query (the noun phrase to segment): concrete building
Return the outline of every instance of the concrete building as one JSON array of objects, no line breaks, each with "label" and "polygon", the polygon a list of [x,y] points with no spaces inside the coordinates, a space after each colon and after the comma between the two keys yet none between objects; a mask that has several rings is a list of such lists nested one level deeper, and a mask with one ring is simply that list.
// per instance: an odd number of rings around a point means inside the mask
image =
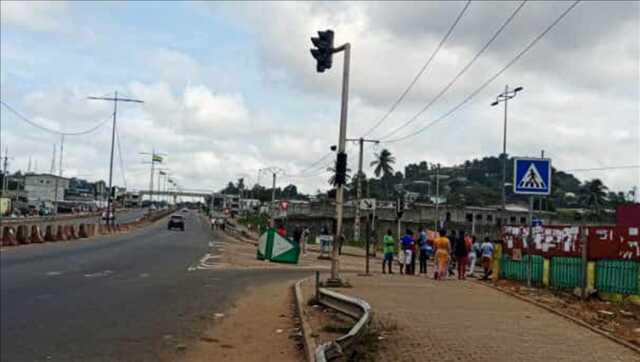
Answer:
[{"label": "concrete building", "polygon": [[70,179],[49,174],[28,174],[24,176],[24,191],[26,192],[28,204],[35,205],[44,203],[50,205],[57,200],[62,201],[64,200],[65,190],[69,188]]}]

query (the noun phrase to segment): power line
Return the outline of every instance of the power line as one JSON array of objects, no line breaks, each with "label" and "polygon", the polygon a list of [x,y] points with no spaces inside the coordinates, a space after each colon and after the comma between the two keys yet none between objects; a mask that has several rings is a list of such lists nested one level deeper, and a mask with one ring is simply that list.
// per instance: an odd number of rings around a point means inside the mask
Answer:
[{"label": "power line", "polygon": [[407,87],[401,94],[399,98],[393,103],[390,109],[386,112],[384,116],[379,119],[374,126],[365,133],[363,137],[367,136],[381,125],[397,107],[402,101],[412,88],[438,53],[453,31],[459,22],[471,3],[471,0],[469,0],[462,9],[449,29],[436,48],[432,53],[426,62]]},{"label": "power line", "polygon": [[446,118],[461,108],[478,94],[524,55],[556,25],[582,0],[576,0],[553,22],[541,33],[535,38],[521,51],[510,61],[496,73],[485,81],[483,84],[470,94],[460,103],[452,108],[444,114],[429,123],[423,127],[414,132],[398,138],[390,140],[383,140],[382,143],[394,143],[411,138],[423,132],[438,122]]},{"label": "power line", "polygon": [[640,165],[627,165],[625,166],[613,166],[594,168],[573,169],[567,170],[559,170],[559,172],[579,172],[600,171],[608,170],[629,169],[640,169]]},{"label": "power line", "polygon": [[99,122],[96,126],[84,131],[72,132],[62,132],[58,131],[42,126],[31,120],[26,117],[5,102],[0,99],[0,104],[1,104],[20,119],[29,124],[37,128],[50,133],[58,135],[71,136],[84,135],[89,134],[97,130],[107,122],[111,119],[111,116],[104,120]]},{"label": "power line", "polygon": [[382,139],[388,138],[415,121],[420,116],[445,94],[476,61],[489,47],[515,17],[526,4],[527,0],[523,0],[514,10],[511,14],[479,51],[476,54],[448,84],[417,113],[406,122],[389,133],[381,137]]}]

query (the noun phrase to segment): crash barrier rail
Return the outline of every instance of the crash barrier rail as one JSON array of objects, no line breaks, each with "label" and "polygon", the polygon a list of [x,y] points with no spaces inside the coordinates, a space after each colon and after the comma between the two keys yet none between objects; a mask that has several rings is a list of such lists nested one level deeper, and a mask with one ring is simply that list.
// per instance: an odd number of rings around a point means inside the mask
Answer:
[{"label": "crash barrier rail", "polygon": [[350,329],[348,333],[338,338],[334,341],[325,343],[317,347],[315,351],[315,360],[318,362],[324,362],[340,358],[345,355],[345,351],[353,345],[366,331],[371,320],[372,312],[370,305],[365,301],[361,299],[344,295],[324,288],[319,288],[318,293],[318,303],[332,309],[336,310],[357,320],[356,324]]}]

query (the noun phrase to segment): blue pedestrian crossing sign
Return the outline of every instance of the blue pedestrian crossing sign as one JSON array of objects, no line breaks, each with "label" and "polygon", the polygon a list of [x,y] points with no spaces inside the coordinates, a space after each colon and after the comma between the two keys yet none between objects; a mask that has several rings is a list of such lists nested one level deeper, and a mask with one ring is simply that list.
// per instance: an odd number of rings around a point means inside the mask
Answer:
[{"label": "blue pedestrian crossing sign", "polygon": [[551,191],[551,159],[533,158],[514,158],[514,194],[539,195],[549,195]]}]

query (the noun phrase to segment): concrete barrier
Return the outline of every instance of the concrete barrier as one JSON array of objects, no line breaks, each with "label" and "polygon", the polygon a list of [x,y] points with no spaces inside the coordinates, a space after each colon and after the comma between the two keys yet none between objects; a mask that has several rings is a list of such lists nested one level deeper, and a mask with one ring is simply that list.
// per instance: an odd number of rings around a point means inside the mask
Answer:
[{"label": "concrete barrier", "polygon": [[28,232],[28,227],[25,225],[19,225],[17,229],[16,234],[16,238],[19,244],[29,244],[30,242]]},{"label": "concrete barrier", "polygon": [[45,231],[45,235],[44,237],[45,241],[52,242],[57,241],[55,232],[54,231],[54,226],[50,225],[47,225]]},{"label": "concrete barrier", "polygon": [[11,227],[4,227],[3,230],[3,245],[6,246],[17,246],[18,244],[14,229]]},{"label": "concrete barrier", "polygon": [[89,236],[87,230],[87,225],[85,224],[80,224],[78,234],[79,238],[88,238]]},{"label": "concrete barrier", "polygon": [[63,225],[59,225],[57,226],[56,239],[58,241],[64,241],[68,240],[65,230],[65,228]]},{"label": "concrete barrier", "polygon": [[30,242],[33,243],[42,243],[45,241],[41,234],[40,229],[38,225],[33,225],[31,228]]}]

